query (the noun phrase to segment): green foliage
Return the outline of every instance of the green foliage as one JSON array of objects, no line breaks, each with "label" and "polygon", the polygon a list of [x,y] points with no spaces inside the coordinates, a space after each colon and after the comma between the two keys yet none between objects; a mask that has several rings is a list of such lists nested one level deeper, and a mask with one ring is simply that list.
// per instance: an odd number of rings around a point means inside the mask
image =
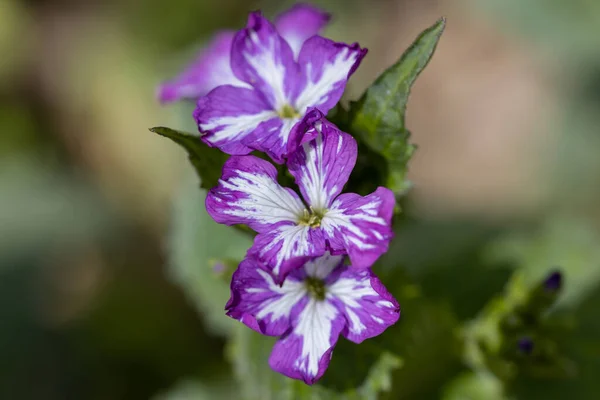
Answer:
[{"label": "green foliage", "polygon": [[508,398],[504,393],[503,383],[492,374],[485,372],[468,372],[461,375],[449,384],[444,391],[443,400],[508,400]]},{"label": "green foliage", "polygon": [[[28,258],[37,253],[44,253],[58,246],[68,246],[81,247],[106,235],[116,223],[116,218],[106,203],[97,198],[97,192],[78,177],[68,171],[57,168],[46,160],[32,157],[0,158],[0,186],[2,194],[0,200],[0,273],[13,267],[16,259]],[[64,224],[65,219],[70,223]]]},{"label": "green foliage", "polygon": [[225,400],[233,398],[236,398],[237,394],[234,382],[227,381],[208,384],[192,380],[183,380],[167,391],[153,397],[152,400]]},{"label": "green foliage", "polygon": [[181,146],[187,151],[189,159],[201,181],[201,187],[205,189],[210,189],[216,185],[221,175],[221,169],[228,156],[216,148],[211,148],[201,141],[198,136],[164,127],[156,127],[149,130],[162,136],[170,139]]},{"label": "green foliage", "polygon": [[[513,292],[522,292],[521,299],[526,297],[524,288],[531,288],[551,270],[558,269],[563,271],[564,279],[563,292],[550,312],[554,318],[546,323],[542,331],[534,334],[542,338],[542,349],[551,354],[550,360],[545,360],[541,368],[531,365],[521,365],[522,372],[515,376],[510,388],[517,398],[543,398],[548,399],[579,398],[593,398],[600,390],[600,383],[593,372],[599,369],[600,329],[597,316],[598,303],[600,299],[598,288],[600,284],[598,241],[597,231],[585,220],[556,215],[534,230],[522,230],[509,233],[502,239],[494,242],[488,247],[488,256],[492,259],[509,261],[519,268],[518,281],[513,282]],[[504,302],[499,302],[495,307],[497,312]],[[493,331],[493,324],[489,323],[489,332]]]},{"label": "green foliage", "polygon": [[369,400],[378,398],[379,393],[386,392],[390,392],[392,388],[392,372],[402,367],[403,361],[398,357],[388,352],[383,351],[381,354],[379,359],[371,368],[364,383],[357,391],[360,398]]},{"label": "green foliage", "polygon": [[[518,271],[510,281],[504,294],[494,299],[484,308],[483,312],[464,329],[465,361],[475,370],[481,372],[490,372],[506,383],[510,383],[519,373],[554,378],[566,377],[573,374],[571,362],[561,355],[553,335],[559,331],[559,327],[548,316],[548,312],[557,300],[561,290],[559,286],[549,289],[545,279],[533,285],[527,284],[523,274]],[[523,350],[518,343],[525,338],[532,346]]]},{"label": "green foliage", "polygon": [[401,321],[389,329],[378,341],[381,348],[395,353],[402,357],[404,364],[403,368],[394,371],[392,376],[393,386],[391,394],[385,398],[394,399],[398,398],[407,399],[436,399],[440,397],[440,389],[445,382],[461,370],[459,355],[460,343],[456,334],[459,324],[452,310],[445,304],[428,300],[421,297],[403,299],[399,296],[403,309]]},{"label": "green foliage", "polygon": [[[319,385],[309,386],[300,381],[290,379],[271,370],[268,364],[268,359],[276,338],[266,337],[261,335],[240,324],[235,330],[227,352],[228,358],[232,362],[235,374],[241,384],[240,392],[244,399],[251,400],[330,400],[371,400],[377,399],[380,393],[390,391],[392,384],[391,372],[400,367],[402,363],[399,358],[387,352],[382,352],[379,358],[369,371],[365,379],[358,387],[349,389],[342,392],[332,390]],[[344,367],[347,371],[354,368],[354,364],[348,364]]]},{"label": "green foliage", "polygon": [[231,263],[230,259],[242,259],[247,249],[251,246],[252,242],[248,236],[231,228],[215,223],[207,213],[204,206],[205,192],[190,184],[191,178],[188,178],[184,186],[175,201],[172,228],[169,242],[170,264],[170,274],[174,282],[180,285],[206,320],[208,328],[219,334],[227,334],[236,323],[224,314],[224,307],[229,297],[229,283],[221,276],[222,272],[212,270],[215,262],[222,260],[227,264]]},{"label": "green foliage", "polygon": [[[418,283],[422,296],[426,298],[447,302],[451,305],[453,311],[458,319],[469,319],[479,311],[493,295],[501,291],[511,273],[507,265],[497,261],[492,262],[485,257],[483,247],[503,233],[503,227],[489,225],[463,218],[443,221],[420,221],[406,218],[394,227],[395,238],[388,252],[381,257],[379,264],[381,268],[379,274],[386,284],[398,282],[405,285],[410,282]],[[403,271],[407,276],[402,276],[399,271]],[[393,294],[401,293],[402,288]]]},{"label": "green foliage", "polygon": [[232,362],[235,375],[240,383],[240,393],[245,399],[254,400],[263,399],[267,400],[274,399],[288,399],[292,381],[270,369],[268,365],[268,358],[272,347],[275,342],[274,338],[263,336],[239,323],[235,328],[227,352],[228,359]]},{"label": "green foliage", "polygon": [[509,262],[520,267],[523,271],[524,277],[529,284],[534,284],[552,270],[557,269],[564,269],[565,275],[565,287],[564,293],[559,300],[558,306],[570,306],[575,305],[584,299],[600,282],[600,236],[589,222],[581,220],[557,215],[547,221],[540,227],[532,231],[513,231],[491,244],[488,250],[488,257],[495,261]]},{"label": "green foliage", "polygon": [[359,345],[343,340],[339,341],[327,372],[320,383],[325,386],[340,391],[346,391],[361,385],[364,378],[377,368],[379,357],[387,352],[401,358],[403,367],[391,370],[391,389],[378,397],[385,399],[438,399],[441,386],[461,370],[460,359],[461,346],[457,334],[460,325],[452,310],[443,302],[425,298],[419,287],[404,273],[404,269],[398,266],[392,270],[379,275],[401,306],[401,318],[399,322],[388,329],[380,336],[367,340]]},{"label": "green foliage", "polygon": [[600,302],[600,286],[597,286],[595,291],[575,308],[563,316],[574,322],[572,330],[558,338],[560,348],[570,358],[574,361],[573,367],[575,374],[575,378],[563,379],[547,379],[518,376],[511,390],[518,399],[542,398],[552,400],[560,400],[569,398],[576,399],[594,399],[600,391],[600,383],[597,372],[600,368],[600,320],[598,316],[598,306]]},{"label": "green foliage", "polygon": [[352,104],[350,112],[350,121],[349,126],[350,132],[370,148],[379,153],[388,161],[388,174],[385,184],[394,191],[399,193],[404,191],[410,186],[405,179],[408,162],[416,147],[408,142],[410,134],[405,125],[406,106],[411,88],[417,77],[426,66],[432,57],[445,26],[445,19],[441,19],[421,34],[402,56],[399,61],[382,74],[367,90],[358,102]]}]

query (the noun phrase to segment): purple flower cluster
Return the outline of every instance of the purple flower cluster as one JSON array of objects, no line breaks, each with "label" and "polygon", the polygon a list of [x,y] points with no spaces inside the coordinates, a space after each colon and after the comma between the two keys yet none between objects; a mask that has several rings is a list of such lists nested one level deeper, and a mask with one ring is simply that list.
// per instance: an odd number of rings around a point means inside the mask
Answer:
[{"label": "purple flower cluster", "polygon": [[[239,31],[220,33],[190,67],[178,77],[159,88],[159,99],[164,102],[187,98],[198,100],[194,115],[204,143],[231,155],[224,166],[218,186],[210,190],[206,199],[207,212],[218,222],[226,225],[245,224],[259,233],[232,278],[231,297],[226,307],[227,314],[262,334],[279,337],[269,361],[272,368],[285,375],[312,384],[322,376],[328,365],[339,334],[356,343],[380,334],[399,319],[399,305],[369,268],[387,249],[392,236],[391,222],[395,201],[393,193],[382,186],[368,196],[342,192],[356,163],[357,145],[355,139],[324,118],[340,99],[347,81],[367,52],[356,44],[336,43],[318,34],[329,20],[329,15],[312,6],[298,4],[276,18],[274,25],[258,12],[250,14],[247,27]],[[278,184],[276,166],[251,154],[252,150],[264,152],[277,164],[285,164],[302,194]]]}]

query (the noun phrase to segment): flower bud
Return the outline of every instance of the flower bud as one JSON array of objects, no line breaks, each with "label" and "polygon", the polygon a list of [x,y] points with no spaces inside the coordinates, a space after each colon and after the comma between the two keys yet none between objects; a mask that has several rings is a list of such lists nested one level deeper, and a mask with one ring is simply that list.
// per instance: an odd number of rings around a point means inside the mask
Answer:
[{"label": "flower bud", "polygon": [[531,354],[531,351],[532,353],[534,347],[534,343],[532,339],[528,336],[523,336],[525,337],[521,337],[518,341],[518,347],[520,351],[524,354]]},{"label": "flower bud", "polygon": [[563,277],[561,272],[559,271],[554,271],[548,275],[544,282],[544,287],[546,291],[550,292],[554,292],[560,290],[562,286]]}]

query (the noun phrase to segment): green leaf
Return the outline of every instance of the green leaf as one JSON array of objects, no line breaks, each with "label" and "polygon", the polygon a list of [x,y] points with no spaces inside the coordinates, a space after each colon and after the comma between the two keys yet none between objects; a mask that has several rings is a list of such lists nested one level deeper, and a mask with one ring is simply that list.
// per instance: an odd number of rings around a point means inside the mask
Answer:
[{"label": "green leaf", "polygon": [[[405,284],[408,278],[420,287],[425,297],[431,299],[439,299],[448,302],[458,319],[471,319],[494,295],[502,290],[513,271],[508,266],[498,262],[492,263],[485,259],[484,248],[493,240],[505,233],[505,229],[472,219],[463,218],[421,221],[408,217],[394,227],[395,237],[387,253],[382,256],[378,262],[378,274],[392,292],[399,295],[403,288],[396,289],[396,283]],[[409,276],[402,276],[402,270]]]},{"label": "green leaf", "polygon": [[575,361],[576,373],[572,379],[532,379],[532,377],[519,377],[513,388],[514,398],[523,399],[532,399],[536,398],[552,400],[573,399],[592,399],[597,398],[600,391],[600,381],[597,373],[600,369],[600,320],[597,315],[600,307],[600,286],[596,286],[595,290],[573,310],[569,310],[569,315],[577,321],[575,330],[561,338],[558,348]]},{"label": "green leaf", "polygon": [[152,397],[152,400],[225,400],[237,397],[234,383],[228,379],[223,382],[219,381],[209,384],[194,380],[183,380],[176,383],[173,387],[162,393],[160,393]]},{"label": "green leaf", "polygon": [[445,19],[442,18],[432,26],[420,34],[410,47],[402,56],[399,61],[383,73],[363,95],[360,100],[352,105],[351,110],[350,132],[372,149],[381,154],[388,162],[387,180],[386,185],[396,192],[402,192],[408,189],[410,184],[405,179],[407,164],[416,147],[409,143],[410,132],[406,129],[405,122],[406,105],[411,88],[417,77],[428,63],[432,56],[445,26]]},{"label": "green leaf", "polygon": [[34,157],[0,157],[0,274],[11,269],[18,264],[13,261],[17,258],[43,254],[48,251],[54,251],[62,246],[69,248],[77,248],[90,241],[97,242],[102,236],[114,231],[117,220],[108,203],[102,201],[91,184],[87,184],[77,177]]},{"label": "green leaf", "polygon": [[252,243],[252,239],[247,235],[232,228],[218,224],[212,220],[205,210],[204,201],[206,194],[205,190],[200,190],[193,184],[191,176],[184,181],[184,186],[175,200],[172,227],[169,238],[170,275],[172,280],[181,286],[198,310],[204,314],[205,321],[209,330],[215,333],[226,334],[235,326],[236,322],[225,315],[224,308],[229,296],[229,283],[223,278],[222,273],[213,270],[214,262],[224,258],[241,260]]},{"label": "green leaf", "polygon": [[227,349],[227,358],[232,362],[235,376],[240,382],[240,393],[243,398],[249,400],[301,400],[305,399],[316,400],[330,400],[343,399],[341,395],[317,385],[309,386],[303,382],[288,378],[272,370],[267,361],[277,338],[267,337],[253,331],[244,325],[238,323]]},{"label": "green leaf", "polygon": [[488,258],[495,261],[509,262],[519,267],[526,279],[528,284],[534,284],[541,280],[551,271],[557,269],[562,271],[564,275],[564,291],[560,297],[558,305],[562,307],[572,307],[585,299],[600,283],[600,237],[592,224],[585,220],[557,215],[548,220],[534,232],[518,231],[511,233],[491,244],[487,250]]},{"label": "green leaf", "polygon": [[248,400],[293,399],[299,398],[293,393],[309,390],[295,384],[293,380],[275,372],[268,366],[268,358],[276,339],[271,337],[267,337],[251,330],[240,323],[236,328],[227,349],[227,357],[233,365],[234,373],[240,384],[240,392],[243,398]]},{"label": "green leaf", "polygon": [[383,352],[378,360],[371,368],[365,381],[357,391],[358,396],[356,398],[368,400],[374,400],[378,399],[381,392],[389,392],[392,387],[392,372],[401,367],[403,363],[402,359],[389,352]]},{"label": "green leaf", "polygon": [[[394,279],[385,279],[386,284],[391,283],[388,287],[402,306],[401,320],[381,334],[358,345],[342,339],[337,344],[329,369],[320,383],[328,388],[349,393],[355,391],[367,399],[374,398],[373,390],[367,391],[366,387],[378,388],[378,399],[427,399],[440,397],[440,388],[461,370],[461,344],[456,334],[460,325],[449,307],[442,302],[433,302],[421,297],[413,287],[406,287],[400,290],[393,290]],[[380,358],[387,352],[401,358],[401,366],[391,360]],[[390,380],[375,371],[382,371],[381,366],[388,363],[387,373],[391,375]],[[372,379],[382,379],[378,384],[374,385]]]},{"label": "green leaf", "polygon": [[372,366],[363,384],[356,388],[340,393],[320,385],[307,386],[304,382],[292,379],[275,372],[269,367],[268,359],[276,339],[258,334],[240,323],[236,328],[227,350],[227,357],[233,364],[234,372],[240,383],[240,393],[243,398],[249,400],[374,400],[378,398],[380,393],[390,391],[392,384],[392,371],[400,367],[402,363],[399,358],[388,352],[383,352],[376,363]]},{"label": "green leaf", "polygon": [[504,392],[504,388],[503,383],[492,374],[484,372],[467,372],[460,375],[447,386],[444,391],[443,400],[477,400],[481,399],[492,400],[504,400],[508,399]]},{"label": "green leaf", "polygon": [[226,355],[233,366],[234,373],[240,384],[240,393],[244,399],[252,400],[257,399],[261,399],[268,400],[277,398],[277,394],[279,394],[286,390],[288,384],[285,377],[276,373],[269,368],[268,359],[272,347],[275,342],[274,338],[263,336],[258,333],[253,331],[239,322],[233,331],[233,335],[226,350]]},{"label": "green leaf", "polygon": [[440,390],[443,385],[450,377],[455,376],[462,367],[460,356],[461,345],[456,335],[459,324],[451,309],[444,303],[431,301],[418,297],[411,299],[407,297],[396,295],[404,311],[401,318],[400,322],[389,328],[378,340],[380,347],[400,356],[403,361],[403,367],[393,371],[392,378],[393,385],[391,393],[381,397],[387,399],[420,399],[440,398]]},{"label": "green leaf", "polygon": [[154,127],[149,130],[162,136],[170,139],[184,148],[188,152],[189,159],[201,181],[201,187],[207,189],[216,186],[221,175],[222,167],[228,156],[216,148],[211,148],[201,141],[198,136],[164,127]]}]

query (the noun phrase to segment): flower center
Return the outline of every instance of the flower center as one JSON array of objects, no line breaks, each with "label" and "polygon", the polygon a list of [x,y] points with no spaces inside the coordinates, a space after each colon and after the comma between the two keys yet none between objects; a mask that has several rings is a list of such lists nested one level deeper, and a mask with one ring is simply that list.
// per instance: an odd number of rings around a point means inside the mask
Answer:
[{"label": "flower center", "polygon": [[283,119],[290,119],[299,118],[300,114],[291,106],[289,104],[285,104],[278,112],[279,116]]},{"label": "flower center", "polygon": [[298,224],[308,226],[312,228],[316,228],[319,227],[324,216],[326,209],[325,211],[321,210],[316,210],[311,207],[311,210],[304,209],[303,214],[299,219]]},{"label": "flower center", "polygon": [[308,276],[305,280],[305,284],[307,289],[310,296],[317,300],[321,301],[325,299],[326,293],[326,287],[324,281],[320,279],[314,277]]}]

